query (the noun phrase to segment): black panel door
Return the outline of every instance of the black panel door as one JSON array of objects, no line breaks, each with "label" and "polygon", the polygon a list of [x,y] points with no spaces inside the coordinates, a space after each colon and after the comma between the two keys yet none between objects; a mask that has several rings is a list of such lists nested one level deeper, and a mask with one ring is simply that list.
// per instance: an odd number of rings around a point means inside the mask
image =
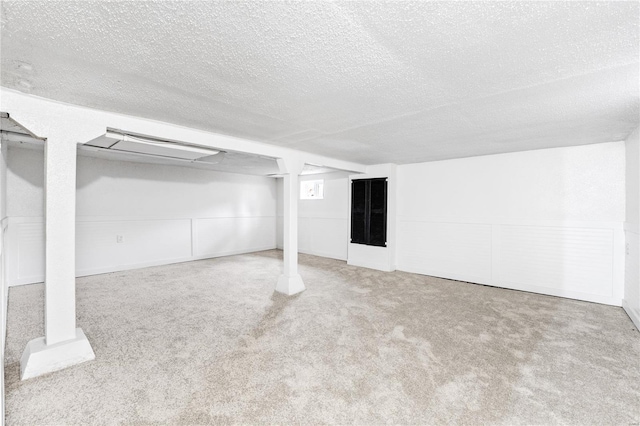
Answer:
[{"label": "black panel door", "polygon": [[370,197],[369,242],[368,244],[378,246],[386,246],[386,230],[387,188],[387,180],[375,179],[370,181]]},{"label": "black panel door", "polygon": [[351,241],[354,243],[358,243],[365,244],[367,239],[366,224],[366,207],[368,202],[367,198],[367,185],[365,180],[356,180],[352,182],[352,192],[351,237]]},{"label": "black panel door", "polygon": [[375,179],[361,179],[352,181],[352,204],[351,227],[351,242],[354,243],[378,246],[386,246],[387,186],[387,178],[377,178]]}]

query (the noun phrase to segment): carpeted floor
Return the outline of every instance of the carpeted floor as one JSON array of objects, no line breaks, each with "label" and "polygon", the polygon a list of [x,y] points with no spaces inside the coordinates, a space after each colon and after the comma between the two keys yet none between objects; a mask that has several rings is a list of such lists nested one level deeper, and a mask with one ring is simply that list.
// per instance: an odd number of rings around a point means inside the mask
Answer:
[{"label": "carpeted floor", "polygon": [[621,308],[475,285],[400,272],[386,273],[348,266],[343,262],[301,254],[301,272],[308,290],[292,298],[272,293],[281,267],[281,251],[264,252],[87,277],[77,280],[78,326],[83,328],[96,353],[96,360],[38,378],[19,382],[19,358],[28,340],[43,335],[43,285],[30,285],[10,289],[6,367],[7,425],[102,424],[225,424],[229,423],[322,424],[638,424],[640,420],[640,335]]}]

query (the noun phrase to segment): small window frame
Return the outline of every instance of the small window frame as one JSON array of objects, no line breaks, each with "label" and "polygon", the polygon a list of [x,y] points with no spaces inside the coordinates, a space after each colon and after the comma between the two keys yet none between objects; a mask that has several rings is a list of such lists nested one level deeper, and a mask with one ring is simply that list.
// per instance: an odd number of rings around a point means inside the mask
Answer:
[{"label": "small window frame", "polygon": [[320,200],[324,199],[324,179],[315,179],[313,180],[304,180],[300,181],[300,189],[299,200]]}]

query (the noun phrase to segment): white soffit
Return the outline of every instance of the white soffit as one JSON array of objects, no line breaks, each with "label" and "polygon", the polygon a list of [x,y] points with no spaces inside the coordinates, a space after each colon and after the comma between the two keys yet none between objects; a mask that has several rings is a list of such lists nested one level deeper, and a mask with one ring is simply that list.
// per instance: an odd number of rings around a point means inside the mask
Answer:
[{"label": "white soffit", "polygon": [[458,157],[622,140],[639,124],[639,2],[224,2],[38,2],[2,1],[1,85],[15,90],[78,105],[164,121],[368,164],[394,162],[399,164]]}]

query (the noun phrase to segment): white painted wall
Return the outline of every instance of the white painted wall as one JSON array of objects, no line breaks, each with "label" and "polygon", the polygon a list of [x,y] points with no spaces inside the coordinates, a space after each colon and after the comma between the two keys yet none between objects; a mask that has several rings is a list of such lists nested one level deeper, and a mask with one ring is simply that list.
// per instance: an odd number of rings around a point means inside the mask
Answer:
[{"label": "white painted wall", "polygon": [[635,324],[640,330],[640,212],[640,128],[637,128],[627,139],[625,143],[626,151],[626,214],[625,227],[626,249],[625,276],[625,285],[623,306]]},{"label": "white painted wall", "polygon": [[[313,175],[301,176],[299,181],[324,179],[324,199],[298,200],[298,214],[299,218],[298,235],[299,252],[347,261],[348,225],[349,179],[346,173],[337,172]],[[278,248],[282,248],[282,179],[278,179],[277,226],[277,242]]]},{"label": "white painted wall", "polygon": [[[78,276],[276,248],[276,182],[271,178],[233,174],[180,167],[114,161],[80,156],[78,160],[77,187],[76,271]],[[43,170],[43,151],[10,147],[8,166],[8,194],[9,250],[8,278],[10,286],[43,281],[44,271]],[[117,243],[117,235],[123,236],[123,242]]]},{"label": "white painted wall", "polygon": [[400,270],[509,288],[617,305],[621,304],[624,277],[625,147],[623,142],[610,143],[504,154],[398,166],[397,247],[397,266]]}]

